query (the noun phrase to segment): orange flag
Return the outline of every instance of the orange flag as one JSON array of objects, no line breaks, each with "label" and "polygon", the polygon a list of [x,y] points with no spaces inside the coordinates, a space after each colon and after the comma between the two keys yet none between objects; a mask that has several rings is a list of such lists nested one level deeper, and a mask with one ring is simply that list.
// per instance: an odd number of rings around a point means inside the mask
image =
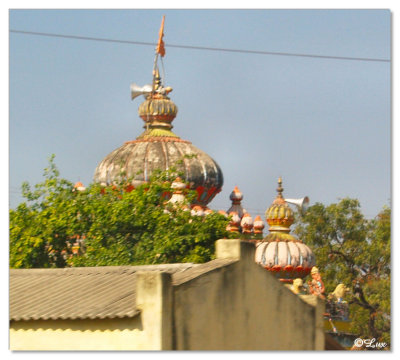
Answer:
[{"label": "orange flag", "polygon": [[156,48],[156,52],[162,56],[160,57],[164,57],[165,53],[165,49],[163,39],[164,34],[163,32],[164,28],[165,14],[162,19],[162,21],[159,33],[159,38],[158,43]]}]

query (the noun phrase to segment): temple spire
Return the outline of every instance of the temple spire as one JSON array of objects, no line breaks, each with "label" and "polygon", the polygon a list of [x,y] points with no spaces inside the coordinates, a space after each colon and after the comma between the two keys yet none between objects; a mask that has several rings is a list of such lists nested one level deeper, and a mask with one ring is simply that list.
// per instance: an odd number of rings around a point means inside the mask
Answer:
[{"label": "temple spire", "polygon": [[[121,173],[124,179],[130,179],[131,184],[136,187],[141,184],[148,181],[158,171],[170,170],[172,166],[185,177],[182,180],[188,188],[197,192],[197,197],[191,200],[191,205],[199,205],[204,208],[221,190],[223,183],[223,174],[217,163],[209,156],[186,140],[182,139],[172,131],[172,123],[178,112],[178,108],[169,97],[172,88],[165,85],[165,76],[160,76],[164,72],[158,67],[160,59],[162,67],[162,58],[165,54],[163,39],[165,18],[163,17],[155,53],[152,77],[146,85],[142,86],[132,83],[130,87],[132,100],[142,95],[145,100],[139,105],[138,112],[144,123],[144,132],[133,140],[127,141],[120,147],[112,152],[100,162],[95,171],[95,183],[108,184],[121,181]],[[185,153],[190,155],[190,159],[186,159]]]}]

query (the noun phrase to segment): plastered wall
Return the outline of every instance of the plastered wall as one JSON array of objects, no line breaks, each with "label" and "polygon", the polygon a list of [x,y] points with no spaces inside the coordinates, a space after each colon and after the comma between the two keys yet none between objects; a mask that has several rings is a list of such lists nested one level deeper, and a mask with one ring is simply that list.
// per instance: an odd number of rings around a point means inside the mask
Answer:
[{"label": "plastered wall", "polygon": [[306,303],[288,289],[273,276],[254,262],[254,252],[253,245],[235,240],[220,240],[220,250],[217,242],[217,257],[237,257],[241,260],[226,266],[215,270],[174,287],[175,341],[175,347],[179,350],[318,350],[324,349],[324,341],[322,317],[322,307],[313,306]]},{"label": "plastered wall", "polygon": [[10,328],[10,349],[13,350],[79,350],[127,350],[144,349],[148,348],[148,340],[144,332],[140,317],[130,319],[94,320],[66,320],[24,321],[12,322]]}]

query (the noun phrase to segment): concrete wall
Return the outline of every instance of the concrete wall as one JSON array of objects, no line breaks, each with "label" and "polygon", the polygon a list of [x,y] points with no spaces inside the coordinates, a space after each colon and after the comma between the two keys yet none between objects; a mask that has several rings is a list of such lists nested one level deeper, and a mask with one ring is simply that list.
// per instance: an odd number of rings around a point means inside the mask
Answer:
[{"label": "concrete wall", "polygon": [[172,341],[171,329],[172,305],[171,275],[157,271],[150,272],[138,272],[136,276],[137,290],[136,307],[142,312],[133,318],[82,320],[49,320],[13,321],[10,325],[10,350],[152,350],[171,349]]},{"label": "concrete wall", "polygon": [[221,350],[324,350],[323,303],[314,296],[300,297],[294,294],[273,276],[254,262],[254,245],[236,240],[218,240],[216,246],[218,260],[197,267],[195,271],[182,272],[190,277],[174,275],[157,271],[137,272],[136,308],[141,312],[133,318],[86,320],[40,320],[10,322],[10,350]]},{"label": "concrete wall", "polygon": [[238,261],[224,267],[219,268],[180,284],[174,286],[174,318],[175,346],[177,350],[324,350],[323,315],[323,304],[312,296],[307,300],[315,304],[308,304],[288,289],[277,279],[254,262],[254,245],[236,240],[218,240],[217,245],[217,258],[236,258]]}]

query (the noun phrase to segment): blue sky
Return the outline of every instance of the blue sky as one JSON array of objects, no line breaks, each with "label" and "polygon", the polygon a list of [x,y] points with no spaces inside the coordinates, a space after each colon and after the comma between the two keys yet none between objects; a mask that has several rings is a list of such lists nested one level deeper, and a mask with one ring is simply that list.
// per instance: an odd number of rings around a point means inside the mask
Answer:
[{"label": "blue sky", "polygon": [[[156,43],[161,17],[165,14],[165,83],[174,89],[170,96],[180,109],[174,123],[174,132],[206,152],[216,160],[222,169],[225,181],[223,190],[209,206],[214,209],[229,209],[229,195],[236,184],[244,194],[243,206],[253,215],[263,215],[275,197],[278,177],[282,176],[285,197],[298,198],[308,195],[312,203],[319,202],[329,204],[347,196],[359,199],[366,217],[374,217],[385,204],[390,205],[391,165],[391,64],[387,62],[361,61],[197,50],[171,47],[167,44],[205,47],[364,58],[391,59],[391,12],[386,10],[12,10],[9,17],[9,28],[16,30]],[[40,181],[49,156],[54,153],[61,176],[73,181],[91,182],[94,170],[103,157],[128,140],[132,140],[142,132],[142,122],[136,111],[143,97],[131,101],[129,87],[132,82],[142,85],[150,83],[155,46],[149,46],[38,36],[10,33],[9,40],[9,168],[10,204],[13,208],[21,201],[20,186],[23,181],[34,184]]]}]

